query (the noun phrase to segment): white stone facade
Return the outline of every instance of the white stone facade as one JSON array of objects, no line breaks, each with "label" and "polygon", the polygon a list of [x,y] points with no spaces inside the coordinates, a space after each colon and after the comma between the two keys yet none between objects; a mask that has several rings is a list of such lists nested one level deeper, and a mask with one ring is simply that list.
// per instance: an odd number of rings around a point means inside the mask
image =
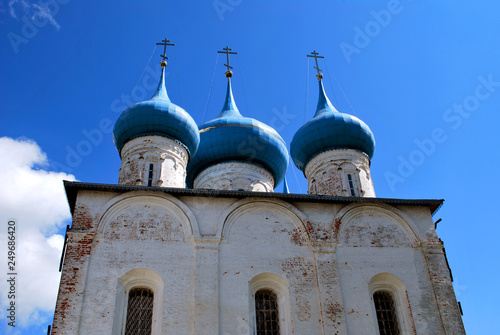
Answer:
[{"label": "white stone facade", "polygon": [[371,197],[375,197],[373,182],[370,175],[370,162],[368,157],[364,154],[356,150],[350,149],[336,149],[323,152],[317,155],[309,161],[305,168],[304,173],[308,181],[308,193],[321,195],[344,196]]},{"label": "white stone facade", "polygon": [[255,334],[254,292],[262,288],[272,290],[278,296],[280,334],[333,334],[365,335],[379,334],[372,296],[378,290],[390,291],[395,299],[396,311],[402,334],[465,334],[453,289],[442,243],[436,234],[431,214],[439,205],[439,201],[428,203],[375,199],[352,203],[348,198],[336,199],[306,195],[266,194],[255,196],[248,192],[182,190],[170,191],[134,186],[98,186],[67,181],[66,188],[73,214],[73,225],[67,234],[68,239],[52,334],[123,334],[126,315],[128,291],[135,287],[144,287],[154,291],[153,334],[204,335]]},{"label": "white stone facade", "polygon": [[206,189],[227,190],[242,191],[265,192],[274,192],[274,177],[264,168],[251,163],[234,161],[230,161],[210,166],[205,169],[198,175],[194,181],[194,189]]},{"label": "white stone facade", "polygon": [[186,184],[186,168],[189,157],[187,150],[177,142],[168,138],[160,136],[151,135],[136,138],[126,142],[121,151],[121,155],[122,161],[119,173],[119,184],[132,185],[185,188]]}]

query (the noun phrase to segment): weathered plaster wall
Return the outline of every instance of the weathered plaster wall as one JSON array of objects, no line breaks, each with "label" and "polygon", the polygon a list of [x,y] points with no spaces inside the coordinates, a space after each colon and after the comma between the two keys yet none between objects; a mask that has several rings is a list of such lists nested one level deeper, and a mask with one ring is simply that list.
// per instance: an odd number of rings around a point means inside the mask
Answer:
[{"label": "weathered plaster wall", "polygon": [[173,140],[164,137],[151,135],[139,137],[126,142],[121,151],[122,162],[119,172],[119,184],[148,186],[150,173],[150,166],[153,166],[150,186],[169,187],[185,187],[186,171],[186,167],[189,159],[189,155],[185,147]]},{"label": "weathered plaster wall", "polygon": [[354,196],[351,192],[351,185],[347,175],[351,175],[352,190],[355,196],[362,197],[375,197],[375,193],[373,183],[370,172],[370,162],[368,157],[364,154],[356,150],[350,149],[334,149],[320,153],[308,162],[305,168],[304,173],[308,181],[308,194],[314,194],[340,196]]},{"label": "weathered plaster wall", "polygon": [[374,278],[397,278],[384,284],[394,285],[405,334],[464,334],[441,242],[436,236],[428,207],[362,203],[340,204],[336,203],[290,202],[274,198],[245,198],[188,196],[176,197],[160,192],[137,191],[133,192],[79,191],[72,228],[68,233],[67,251],[53,326],[52,334],[120,334],[122,320],[119,316],[125,303],[121,278],[135,269],[146,269],[159,276],[163,285],[160,299],[162,310],[158,316],[159,334],[250,334],[254,326],[253,293],[256,285],[268,285],[279,292],[282,334],[377,334],[377,327],[372,295]]},{"label": "weathered plaster wall", "polygon": [[213,165],[205,169],[198,175],[194,181],[194,188],[201,189],[209,189],[242,191],[265,192],[273,192],[275,184],[273,176],[265,169],[252,163],[230,161]]}]

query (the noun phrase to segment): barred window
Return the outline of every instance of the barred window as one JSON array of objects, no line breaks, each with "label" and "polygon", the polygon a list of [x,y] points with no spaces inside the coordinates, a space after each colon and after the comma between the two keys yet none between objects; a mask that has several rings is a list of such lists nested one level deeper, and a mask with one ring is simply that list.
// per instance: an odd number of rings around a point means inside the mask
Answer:
[{"label": "barred window", "polygon": [[390,292],[386,291],[378,291],[373,294],[373,296],[378,324],[380,335],[400,335],[400,330],[395,309],[393,296]]},{"label": "barred window", "polygon": [[150,164],[149,167],[148,184],[148,186],[152,186],[153,176],[154,165],[152,164]]},{"label": "barred window", "polygon": [[277,299],[277,295],[273,292],[269,290],[258,290],[255,294],[256,321],[257,331],[257,335],[280,335],[279,324],[279,315]]},{"label": "barred window", "polygon": [[153,299],[153,293],[151,290],[143,288],[135,288],[129,292],[126,327],[125,330],[125,335],[150,335],[152,327]]},{"label": "barred window", "polygon": [[356,196],[353,180],[352,176],[351,174],[347,174],[349,186],[349,191],[350,189],[351,196]]}]

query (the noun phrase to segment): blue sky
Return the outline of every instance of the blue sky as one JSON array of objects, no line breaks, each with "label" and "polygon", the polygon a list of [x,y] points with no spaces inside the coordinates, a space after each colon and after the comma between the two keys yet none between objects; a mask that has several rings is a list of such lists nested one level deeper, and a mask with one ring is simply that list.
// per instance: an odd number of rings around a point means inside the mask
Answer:
[{"label": "blue sky", "polygon": [[[377,197],[391,198],[430,198],[447,200],[434,219],[442,218],[437,230],[445,245],[454,280],[456,292],[464,311],[463,319],[468,334],[497,334],[500,293],[496,285],[500,282],[497,237],[500,231],[494,211],[500,183],[494,171],[500,162],[498,155],[498,135],[500,96],[500,2],[493,0],[377,1],[260,1],[238,0],[180,1],[84,1],[75,0],[0,1],[0,137],[7,137],[3,151],[28,152],[23,168],[42,179],[46,176],[75,179],[86,182],[117,183],[120,160],[111,137],[112,126],[125,107],[152,96],[159,76],[160,49],[154,45],[167,36],[176,46],[168,50],[167,87],[171,100],[189,112],[198,124],[216,117],[222,106],[225,93],[224,58],[216,53],[227,45],[239,53],[230,61],[234,67],[233,92],[241,114],[274,126],[288,144],[299,127],[313,116],[318,93],[313,62],[305,56],[315,49],[326,58],[321,60],[327,93],[338,110],[355,115],[367,123],[375,135],[377,145],[371,167]],[[34,312],[22,334],[43,334],[51,320],[50,302],[41,303],[25,313]],[[43,242],[58,246],[67,221],[67,214],[60,214],[52,223],[35,226]],[[287,178],[291,193],[306,193],[306,183],[302,174],[290,163]],[[8,180],[2,196],[6,198],[29,182]],[[19,196],[19,207],[40,205],[40,201]],[[67,213],[60,185],[56,183],[59,205]],[[23,216],[9,207],[1,218]],[[26,269],[25,281],[33,275],[30,264]],[[57,268],[58,256],[53,256],[51,271]]]}]

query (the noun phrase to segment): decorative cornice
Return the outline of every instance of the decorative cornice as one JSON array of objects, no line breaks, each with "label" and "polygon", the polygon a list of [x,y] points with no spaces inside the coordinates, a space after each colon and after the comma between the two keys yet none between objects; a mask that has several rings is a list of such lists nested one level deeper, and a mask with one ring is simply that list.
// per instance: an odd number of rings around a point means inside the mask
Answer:
[{"label": "decorative cornice", "polygon": [[161,187],[154,187],[130,185],[103,184],[68,181],[63,181],[71,211],[73,212],[76,201],[77,193],[82,190],[96,191],[119,192],[123,193],[133,191],[158,192],[166,193],[175,196],[186,196],[236,198],[256,197],[282,199],[286,201],[347,204],[354,203],[383,203],[396,206],[398,205],[411,206],[424,206],[429,208],[431,214],[435,214],[444,203],[444,199],[404,199],[384,198],[362,197],[350,197],[319,195],[305,194],[280,193],[262,192],[231,191],[219,190],[193,189]]}]

